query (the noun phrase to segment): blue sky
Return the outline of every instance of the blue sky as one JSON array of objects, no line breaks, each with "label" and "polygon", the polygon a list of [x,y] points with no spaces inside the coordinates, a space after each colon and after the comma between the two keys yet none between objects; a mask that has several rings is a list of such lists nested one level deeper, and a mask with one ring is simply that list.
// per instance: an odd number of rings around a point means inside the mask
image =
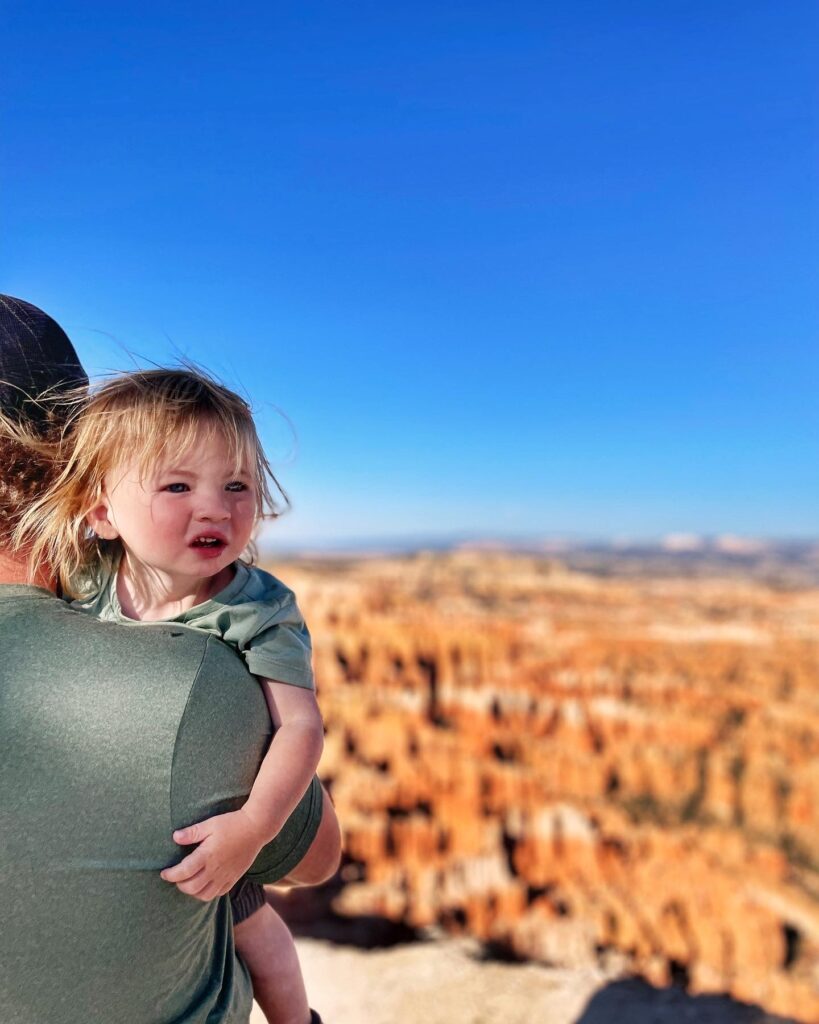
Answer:
[{"label": "blue sky", "polygon": [[30,3],[5,5],[0,288],[41,305],[63,322],[91,369],[126,367],[130,355],[166,363],[178,353],[196,359],[254,398],[265,439],[295,507],[274,529],[284,542],[427,534],[651,536],[676,531],[819,535],[819,347],[817,343],[816,4],[767,2],[343,3]]}]

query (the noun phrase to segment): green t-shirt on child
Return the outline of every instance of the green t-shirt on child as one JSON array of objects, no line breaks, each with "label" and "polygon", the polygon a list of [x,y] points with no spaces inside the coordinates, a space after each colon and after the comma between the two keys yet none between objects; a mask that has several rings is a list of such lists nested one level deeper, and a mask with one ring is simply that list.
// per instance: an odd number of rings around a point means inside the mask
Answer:
[{"label": "green t-shirt on child", "polygon": [[[256,567],[238,561],[234,563],[235,575],[228,586],[208,600],[193,607],[173,618],[161,621],[182,624],[219,637],[242,655],[250,672],[258,676],[309,689],[315,689],[311,661],[311,638],[292,591],[274,576]],[[129,624],[140,624],[124,614],[118,599],[115,570],[104,581],[99,591],[91,598],[73,602],[72,606],[101,620]]]}]

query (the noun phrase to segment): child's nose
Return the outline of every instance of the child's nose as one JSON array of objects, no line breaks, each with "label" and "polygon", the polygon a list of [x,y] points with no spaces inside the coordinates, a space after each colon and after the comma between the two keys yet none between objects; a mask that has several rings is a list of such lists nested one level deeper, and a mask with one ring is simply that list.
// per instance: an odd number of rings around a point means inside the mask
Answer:
[{"label": "child's nose", "polygon": [[197,513],[197,518],[201,521],[224,521],[230,518],[230,510],[225,496],[219,494],[208,498],[201,503]]}]

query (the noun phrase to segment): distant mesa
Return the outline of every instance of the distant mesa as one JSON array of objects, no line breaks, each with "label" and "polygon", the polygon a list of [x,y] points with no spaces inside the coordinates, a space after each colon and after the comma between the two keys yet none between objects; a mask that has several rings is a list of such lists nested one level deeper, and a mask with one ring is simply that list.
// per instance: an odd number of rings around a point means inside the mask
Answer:
[{"label": "distant mesa", "polygon": [[706,542],[704,538],[698,535],[689,533],[675,533],[667,535],[663,538],[660,544],[661,548],[665,551],[674,553],[691,552],[698,552],[704,550],[706,546]]},{"label": "distant mesa", "polygon": [[274,525],[258,541],[263,556],[281,558],[345,559],[402,557],[411,558],[421,552],[444,555],[471,554],[498,557],[517,555],[558,559],[566,568],[597,576],[613,577],[662,576],[724,576],[751,577],[781,586],[819,586],[819,538],[791,539],[758,538],[725,533],[711,537],[693,532],[676,532],[657,538],[615,536],[599,539],[563,535],[524,537],[449,535],[419,535],[384,538],[325,539],[307,543],[279,538]]},{"label": "distant mesa", "polygon": [[715,538],[714,545],[716,550],[727,554],[744,555],[754,555],[763,553],[767,547],[765,542],[755,538],[743,537],[730,534],[726,534]]}]

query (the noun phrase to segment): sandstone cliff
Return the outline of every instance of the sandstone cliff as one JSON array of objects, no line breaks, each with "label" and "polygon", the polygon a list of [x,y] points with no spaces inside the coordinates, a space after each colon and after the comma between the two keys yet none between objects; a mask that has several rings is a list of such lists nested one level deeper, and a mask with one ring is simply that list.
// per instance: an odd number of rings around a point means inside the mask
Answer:
[{"label": "sandstone cliff", "polygon": [[566,571],[555,563],[532,557],[461,553],[378,560],[293,562],[273,567],[297,592],[313,633],[319,693],[328,733],[321,773],[329,783],[346,831],[346,884],[336,902],[341,913],[376,914],[418,926],[434,923],[505,947],[517,955],[559,965],[585,965],[612,949],[627,954],[637,971],[654,983],[683,982],[693,992],[721,992],[807,1022],[819,1017],[819,591],[779,591],[734,580],[602,580]]}]

